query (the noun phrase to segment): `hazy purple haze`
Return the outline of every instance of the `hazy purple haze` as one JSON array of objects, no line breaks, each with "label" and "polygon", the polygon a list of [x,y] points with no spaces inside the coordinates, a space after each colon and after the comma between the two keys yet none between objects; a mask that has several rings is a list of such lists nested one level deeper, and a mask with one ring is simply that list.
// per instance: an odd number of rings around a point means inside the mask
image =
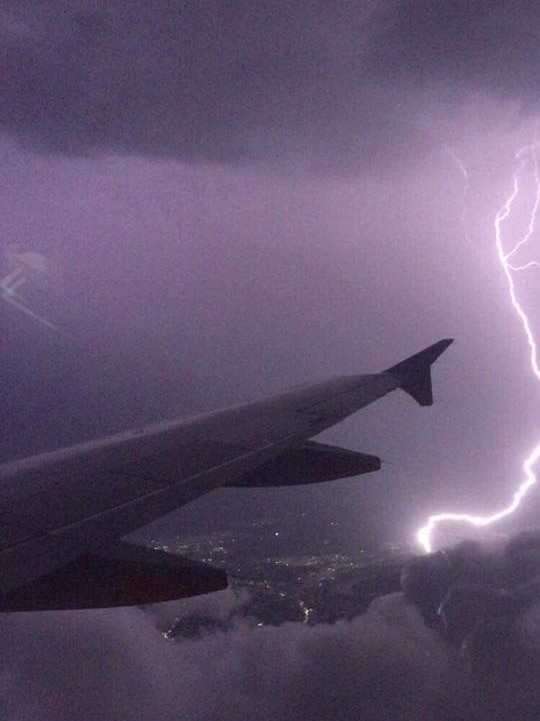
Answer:
[{"label": "hazy purple haze", "polygon": [[[482,512],[506,504],[521,474],[521,461],[538,440],[538,394],[521,329],[509,305],[506,284],[494,250],[493,218],[510,190],[514,153],[533,138],[539,101],[540,9],[535,2],[404,0],[400,2],[189,2],[0,1],[1,151],[0,235],[2,246],[42,252],[58,267],[57,276],[25,290],[34,307],[61,327],[66,335],[55,335],[5,303],[0,306],[2,456],[5,460],[151,421],[237,402],[327,376],[381,370],[442,336],[457,340],[434,368],[434,408],[421,409],[403,394],[394,394],[325,434],[324,438],[389,460],[378,474],[322,487],[238,495],[240,508],[277,519],[284,501],[307,510],[306,541],[337,519],[350,548],[377,531],[380,540],[408,542],[426,514],[444,508]],[[537,268],[517,287],[537,329],[540,324]],[[540,501],[536,492],[503,532],[535,525]],[[464,160],[470,175],[465,214],[469,242],[462,229],[464,179],[448,148]],[[221,516],[222,494],[199,502],[207,525]],[[179,533],[195,512],[188,507],[161,526],[164,533]],[[516,233],[525,216],[507,229]]]}]

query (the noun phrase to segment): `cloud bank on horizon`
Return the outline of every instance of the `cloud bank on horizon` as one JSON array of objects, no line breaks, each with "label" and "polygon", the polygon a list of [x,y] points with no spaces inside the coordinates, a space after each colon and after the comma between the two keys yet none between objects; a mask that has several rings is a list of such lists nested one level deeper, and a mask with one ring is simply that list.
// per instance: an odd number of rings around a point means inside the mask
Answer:
[{"label": "cloud bank on horizon", "polygon": [[67,154],[126,153],[200,161],[243,163],[284,161],[319,172],[352,172],[413,160],[441,142],[434,123],[423,116],[434,113],[434,104],[449,112],[479,92],[515,106],[516,113],[534,110],[539,98],[536,79],[540,48],[536,31],[540,10],[535,2],[521,2],[518,14],[503,0],[470,2],[463,0],[434,4],[428,0],[355,4],[339,0],[284,5],[276,0],[261,5],[243,0],[232,5],[217,0],[187,3],[100,0],[91,4],[58,0],[45,4],[32,0],[0,3],[0,65],[4,82],[0,127],[34,147]]}]

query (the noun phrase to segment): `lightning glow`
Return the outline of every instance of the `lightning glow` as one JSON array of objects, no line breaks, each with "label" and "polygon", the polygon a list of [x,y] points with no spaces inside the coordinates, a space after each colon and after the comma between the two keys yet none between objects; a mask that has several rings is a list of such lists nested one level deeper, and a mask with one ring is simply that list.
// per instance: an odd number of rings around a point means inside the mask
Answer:
[{"label": "lightning glow", "polygon": [[[514,274],[535,267],[540,267],[540,262],[535,260],[517,266],[509,261],[530,239],[533,235],[540,206],[540,176],[538,156],[539,146],[535,139],[534,144],[521,148],[516,155],[517,164],[512,179],[512,189],[505,202],[495,215],[494,226],[497,257],[504,273],[512,306],[521,323],[529,349],[531,369],[536,378],[540,381],[540,371],[537,346],[529,319],[517,296]],[[536,484],[537,479],[533,469],[540,458],[540,442],[523,462],[524,479],[514,494],[511,503],[501,510],[485,516],[478,516],[461,513],[440,513],[429,516],[427,523],[417,533],[417,541],[428,554],[432,549],[432,534],[438,524],[450,522],[466,523],[478,527],[488,526],[515,512],[528,492]],[[532,162],[535,196],[525,234],[513,244],[510,250],[505,250],[503,242],[503,224],[510,218],[514,203],[520,192],[522,176]],[[464,165],[453,152],[448,151],[461,170],[468,187],[468,174]]]},{"label": "lightning glow", "polygon": [[60,332],[57,326],[32,310],[24,301],[17,290],[28,281],[32,274],[47,272],[47,262],[43,255],[34,252],[18,253],[12,253],[7,254],[11,263],[17,267],[0,280],[0,297],[4,300],[42,325],[56,332]]}]

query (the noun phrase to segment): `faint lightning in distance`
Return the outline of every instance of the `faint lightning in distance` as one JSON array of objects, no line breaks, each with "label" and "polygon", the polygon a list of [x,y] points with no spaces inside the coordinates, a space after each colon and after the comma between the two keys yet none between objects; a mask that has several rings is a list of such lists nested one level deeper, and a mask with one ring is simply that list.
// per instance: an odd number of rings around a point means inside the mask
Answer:
[{"label": "faint lightning in distance", "polygon": [[478,250],[474,244],[467,229],[467,200],[469,189],[469,175],[466,166],[455,152],[449,146],[444,146],[444,151],[448,154],[459,170],[463,177],[463,187],[461,207],[461,226],[465,239],[478,255],[480,255]]},{"label": "faint lightning in distance", "polygon": [[[516,155],[517,165],[512,178],[512,190],[503,205],[497,212],[494,220],[495,242],[497,257],[506,278],[511,303],[521,323],[529,347],[531,368],[536,378],[540,381],[540,370],[537,346],[528,316],[517,297],[514,273],[540,266],[540,262],[535,259],[519,266],[509,261],[529,241],[533,234],[540,205],[540,173],[538,155],[539,146],[536,140],[533,144],[520,149]],[[538,482],[533,468],[540,458],[540,442],[523,462],[524,479],[513,496],[510,504],[501,510],[485,516],[444,512],[432,515],[428,518],[427,523],[417,531],[417,540],[427,554],[432,551],[432,535],[437,525],[441,523],[453,522],[464,523],[478,527],[487,526],[511,514],[517,509],[528,492]],[[532,163],[535,194],[526,231],[522,237],[514,243],[510,250],[505,250],[502,234],[503,224],[510,218],[514,203],[520,192],[522,175]],[[466,183],[465,190],[468,190],[469,177],[465,166],[455,153],[446,149],[463,174]]]}]

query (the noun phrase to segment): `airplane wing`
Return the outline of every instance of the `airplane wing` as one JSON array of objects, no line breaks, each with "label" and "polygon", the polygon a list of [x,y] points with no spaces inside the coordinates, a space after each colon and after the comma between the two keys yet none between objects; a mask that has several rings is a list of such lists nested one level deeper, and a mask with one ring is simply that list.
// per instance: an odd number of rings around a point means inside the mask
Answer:
[{"label": "airplane wing", "polygon": [[29,610],[100,607],[157,602],[224,588],[227,583],[224,572],[170,554],[121,541],[122,537],[136,529],[220,486],[262,486],[319,482],[377,470],[381,462],[375,457],[314,442],[309,439],[393,390],[401,387],[422,405],[432,404],[430,366],[452,341],[443,340],[378,374],[339,377],[322,383],[302,386],[255,402],[186,419],[160,423],[10,463],[0,465],[0,610]]}]

